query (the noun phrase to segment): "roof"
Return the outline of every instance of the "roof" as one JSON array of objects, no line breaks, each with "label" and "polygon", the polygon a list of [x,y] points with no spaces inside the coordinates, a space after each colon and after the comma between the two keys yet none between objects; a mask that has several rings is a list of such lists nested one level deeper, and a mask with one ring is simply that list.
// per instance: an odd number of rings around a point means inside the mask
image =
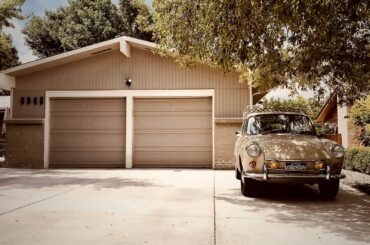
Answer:
[{"label": "roof", "polygon": [[320,112],[318,114],[315,120],[317,122],[324,122],[333,108],[337,108],[337,93],[334,91],[328,99],[325,104],[322,108]]},{"label": "roof", "polygon": [[102,53],[107,52],[114,50],[119,50],[127,57],[131,57],[131,47],[142,49],[152,50],[158,46],[154,43],[130,37],[125,36],[106,41],[67,52],[53,56],[37,60],[14,67],[1,71],[1,73],[11,76],[20,76],[29,74],[34,72],[43,70],[75,61],[91,57]]}]

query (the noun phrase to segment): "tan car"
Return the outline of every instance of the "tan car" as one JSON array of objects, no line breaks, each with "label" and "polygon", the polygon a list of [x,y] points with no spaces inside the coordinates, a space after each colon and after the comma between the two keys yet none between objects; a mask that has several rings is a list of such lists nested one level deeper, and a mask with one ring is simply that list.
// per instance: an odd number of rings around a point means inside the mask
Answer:
[{"label": "tan car", "polygon": [[237,139],[234,153],[236,161],[235,167],[236,173],[236,178],[241,180],[241,192],[246,196],[255,196],[257,191],[256,185],[258,181],[281,182],[288,182],[304,184],[318,184],[320,192],[324,197],[333,198],[338,194],[340,179],[345,178],[345,175],[341,173],[343,162],[344,150],[342,146],[333,141],[322,138],[317,135],[313,124],[307,115],[297,112],[275,111],[269,111],[261,109],[247,109],[243,116],[243,124],[241,130],[237,132]]}]

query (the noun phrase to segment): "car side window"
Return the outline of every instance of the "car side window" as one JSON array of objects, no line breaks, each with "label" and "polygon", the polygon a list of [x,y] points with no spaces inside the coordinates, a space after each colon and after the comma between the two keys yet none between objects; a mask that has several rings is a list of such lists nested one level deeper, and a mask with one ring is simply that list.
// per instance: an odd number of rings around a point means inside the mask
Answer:
[{"label": "car side window", "polygon": [[250,117],[249,119],[248,117],[248,122],[246,126],[246,133],[249,135],[254,133],[251,133],[251,129],[252,125],[254,122],[254,117]]},{"label": "car side window", "polygon": [[246,134],[247,124],[247,120],[249,119],[245,119],[244,121],[243,119],[243,123],[241,128],[241,132],[242,134]]}]

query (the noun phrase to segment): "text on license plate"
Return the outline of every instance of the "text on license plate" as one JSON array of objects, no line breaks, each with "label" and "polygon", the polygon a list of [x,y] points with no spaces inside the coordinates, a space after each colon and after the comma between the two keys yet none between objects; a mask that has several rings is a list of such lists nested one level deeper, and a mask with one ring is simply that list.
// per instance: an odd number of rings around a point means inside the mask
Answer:
[{"label": "text on license plate", "polygon": [[290,162],[285,164],[285,169],[288,170],[298,171],[302,171],[306,170],[307,166],[306,168],[306,163],[302,162]]}]

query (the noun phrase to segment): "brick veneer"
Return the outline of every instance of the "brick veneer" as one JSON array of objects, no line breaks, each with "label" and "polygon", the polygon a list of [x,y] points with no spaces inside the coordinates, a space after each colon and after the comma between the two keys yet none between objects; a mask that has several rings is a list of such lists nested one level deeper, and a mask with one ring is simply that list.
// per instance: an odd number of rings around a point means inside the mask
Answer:
[{"label": "brick veneer", "polygon": [[236,130],[240,130],[242,122],[228,122],[216,123],[215,128],[215,169],[234,169],[234,162],[235,162],[233,153],[234,151],[234,147],[236,140],[236,133],[235,135]]},{"label": "brick veneer", "polygon": [[37,168],[43,168],[43,149],[44,145],[43,130],[43,124],[34,124],[36,123],[29,124],[7,123],[6,134],[5,155],[5,159],[4,167],[14,167]]}]

